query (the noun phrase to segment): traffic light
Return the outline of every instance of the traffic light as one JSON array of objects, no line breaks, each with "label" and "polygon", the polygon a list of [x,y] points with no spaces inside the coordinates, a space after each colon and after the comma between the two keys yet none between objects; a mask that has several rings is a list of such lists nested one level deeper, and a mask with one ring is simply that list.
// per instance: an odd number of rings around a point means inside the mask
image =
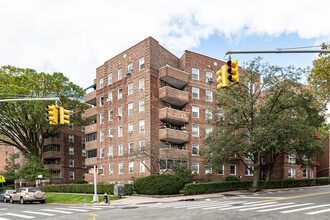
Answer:
[{"label": "traffic light", "polygon": [[70,124],[70,115],[69,117],[70,112],[69,111],[64,109],[63,107],[59,107],[60,109],[60,124]]},{"label": "traffic light", "polygon": [[58,123],[58,107],[54,105],[50,105],[52,106],[46,106],[47,114],[47,120],[48,120],[50,125],[57,125]]},{"label": "traffic light", "polygon": [[231,86],[238,83],[239,82],[238,69],[238,62],[237,60],[231,61],[230,59],[227,63],[227,67],[228,79],[231,83],[231,85],[229,86]]},{"label": "traffic light", "polygon": [[218,77],[217,80],[217,84],[218,82],[217,88],[218,90],[222,88],[226,88],[228,87],[227,66],[225,65],[223,65],[220,70],[216,73]]}]

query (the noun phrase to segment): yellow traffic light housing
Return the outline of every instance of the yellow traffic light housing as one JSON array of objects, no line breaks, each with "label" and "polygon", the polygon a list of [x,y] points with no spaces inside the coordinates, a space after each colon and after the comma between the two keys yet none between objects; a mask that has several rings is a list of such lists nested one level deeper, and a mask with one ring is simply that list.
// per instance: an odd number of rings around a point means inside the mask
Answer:
[{"label": "yellow traffic light housing", "polygon": [[220,70],[216,73],[218,77],[217,80],[217,84],[218,82],[217,88],[218,90],[222,88],[227,88],[228,86],[228,78],[227,69],[227,65],[223,65]]},{"label": "yellow traffic light housing", "polygon": [[69,117],[70,112],[67,110],[66,110],[62,107],[60,107],[60,124],[70,124],[70,115]]},{"label": "yellow traffic light housing", "polygon": [[227,67],[228,79],[231,83],[230,87],[231,86],[232,86],[238,83],[239,82],[238,67],[238,62],[237,60],[231,61],[230,59],[227,63]]},{"label": "yellow traffic light housing", "polygon": [[48,111],[47,114],[47,120],[48,120],[50,125],[57,125],[58,123],[58,107],[54,105],[50,105],[52,106],[46,106],[46,110]]}]

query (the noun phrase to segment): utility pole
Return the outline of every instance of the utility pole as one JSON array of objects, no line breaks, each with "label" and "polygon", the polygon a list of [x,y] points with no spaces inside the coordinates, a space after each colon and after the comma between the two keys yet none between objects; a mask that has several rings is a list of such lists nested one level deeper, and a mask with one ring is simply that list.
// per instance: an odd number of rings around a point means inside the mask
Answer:
[{"label": "utility pole", "polygon": [[57,101],[61,100],[58,98],[22,98],[20,99],[4,99],[0,100],[0,102],[10,102],[25,101],[50,101],[55,100],[55,104],[57,107]]},{"label": "utility pole", "polygon": [[95,164],[93,168],[94,170],[94,191],[93,202],[97,202],[98,201],[97,197],[98,199],[97,194],[97,185],[96,170],[96,166]]},{"label": "utility pole", "polygon": [[257,50],[233,51],[228,50],[226,53],[226,55],[237,54],[243,54],[260,53],[330,53],[330,50],[305,50],[287,49],[277,49],[275,50]]}]

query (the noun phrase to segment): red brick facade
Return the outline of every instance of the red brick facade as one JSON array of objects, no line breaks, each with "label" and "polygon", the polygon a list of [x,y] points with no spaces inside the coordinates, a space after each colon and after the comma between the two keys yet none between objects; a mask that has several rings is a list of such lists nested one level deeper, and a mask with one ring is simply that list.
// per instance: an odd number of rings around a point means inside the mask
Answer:
[{"label": "red brick facade", "polygon": [[330,177],[330,150],[329,152],[330,144],[330,136],[327,137],[327,138],[323,140],[323,143],[326,147],[326,151],[324,155],[320,158],[318,158],[319,164],[319,165],[317,173],[317,177]]},{"label": "red brick facade", "polygon": [[0,173],[3,172],[5,172],[5,168],[7,164],[10,160],[10,155],[14,152],[14,148],[12,146],[5,144],[1,143],[0,146]]}]

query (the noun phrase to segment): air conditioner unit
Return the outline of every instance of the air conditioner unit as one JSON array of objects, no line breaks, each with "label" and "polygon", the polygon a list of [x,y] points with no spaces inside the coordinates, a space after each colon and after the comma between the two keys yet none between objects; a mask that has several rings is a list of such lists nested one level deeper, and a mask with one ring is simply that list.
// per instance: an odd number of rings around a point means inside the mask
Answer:
[{"label": "air conditioner unit", "polygon": [[143,87],[139,89],[139,91],[143,91],[144,89],[144,87]]},{"label": "air conditioner unit", "polygon": [[107,99],[106,101],[109,103],[113,102],[112,101],[112,99]]},{"label": "air conditioner unit", "polygon": [[107,138],[112,139],[113,137],[113,135],[108,135]]},{"label": "air conditioner unit", "polygon": [[133,72],[130,68],[126,73],[126,75],[131,75]]},{"label": "air conditioner unit", "polygon": [[132,131],[128,131],[128,134],[132,134],[134,132]]},{"label": "air conditioner unit", "polygon": [[209,83],[213,83],[214,81],[214,79],[212,78],[207,78],[207,80]]},{"label": "air conditioner unit", "polygon": [[117,118],[121,118],[122,116],[119,114],[116,115]]},{"label": "air conditioner unit", "polygon": [[211,173],[212,175],[212,171],[210,170],[206,170],[205,173],[210,175]]}]

